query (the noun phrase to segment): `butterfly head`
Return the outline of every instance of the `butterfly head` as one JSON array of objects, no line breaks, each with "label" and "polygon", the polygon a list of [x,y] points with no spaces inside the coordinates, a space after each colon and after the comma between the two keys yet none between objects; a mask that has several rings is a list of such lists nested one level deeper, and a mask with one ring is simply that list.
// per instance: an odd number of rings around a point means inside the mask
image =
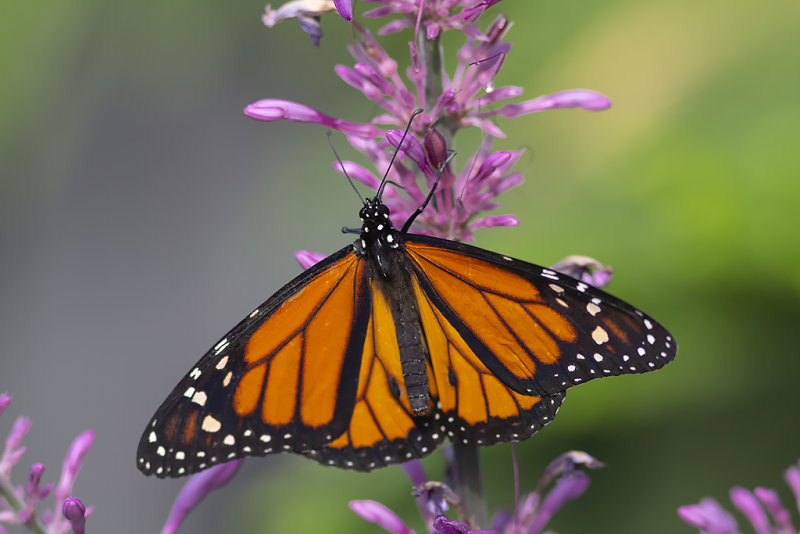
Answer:
[{"label": "butterfly head", "polygon": [[359,214],[362,224],[359,237],[354,245],[357,254],[371,258],[374,262],[379,272],[386,278],[390,278],[389,269],[390,265],[389,258],[392,249],[397,249],[401,243],[400,234],[393,226],[389,216],[389,208],[377,197],[373,199],[367,199]]},{"label": "butterfly head", "polygon": [[367,199],[367,200],[359,212],[359,216],[362,223],[360,238],[361,244],[363,248],[370,248],[370,245],[381,247],[386,246],[392,248],[396,248],[399,243],[397,230],[393,226],[389,216],[390,212],[387,206],[383,204],[380,198]]}]

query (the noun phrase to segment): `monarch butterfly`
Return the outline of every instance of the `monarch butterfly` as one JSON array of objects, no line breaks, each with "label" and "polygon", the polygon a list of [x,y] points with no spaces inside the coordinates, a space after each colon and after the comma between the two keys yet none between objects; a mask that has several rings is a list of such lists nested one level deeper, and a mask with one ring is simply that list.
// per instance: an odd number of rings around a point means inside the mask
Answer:
[{"label": "monarch butterfly", "polygon": [[475,446],[526,439],[553,419],[569,387],[602,376],[646,372],[663,366],[675,356],[677,347],[668,331],[648,315],[607,293],[556,271],[457,242],[407,232],[432,197],[437,185],[399,231],[393,227],[381,198],[386,177],[374,198],[366,200],[359,213],[362,224],[356,241],[301,273],[250,314],[208,351],[168,396],[146,428],[139,444],[137,466],[147,475],[180,477],[243,456],[287,452],[301,453],[324,464],[363,471],[426,456],[446,438]]}]

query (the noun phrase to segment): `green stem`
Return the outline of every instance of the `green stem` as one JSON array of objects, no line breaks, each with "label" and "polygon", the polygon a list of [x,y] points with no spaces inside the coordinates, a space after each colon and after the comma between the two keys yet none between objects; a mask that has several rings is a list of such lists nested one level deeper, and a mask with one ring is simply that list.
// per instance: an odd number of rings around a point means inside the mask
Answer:
[{"label": "green stem", "polygon": [[483,492],[478,447],[455,442],[453,445],[454,453],[453,467],[456,479],[456,492],[461,500],[463,507],[467,510],[468,516],[465,520],[474,528],[485,528],[488,524],[488,515]]},{"label": "green stem", "polygon": [[[17,496],[14,489],[9,480],[1,476],[0,477],[0,495],[8,504],[13,511],[17,513],[23,509],[24,504]],[[25,524],[29,529],[37,534],[46,534],[43,528],[38,523],[34,514]]]},{"label": "green stem", "polygon": [[443,58],[441,46],[441,37],[438,36],[432,40],[427,39],[424,30],[419,37],[420,42],[419,47],[420,61],[422,65],[426,70],[426,77],[424,93],[424,106],[425,110],[430,112],[435,106],[439,97],[442,93],[443,89],[442,72],[443,74]]}]

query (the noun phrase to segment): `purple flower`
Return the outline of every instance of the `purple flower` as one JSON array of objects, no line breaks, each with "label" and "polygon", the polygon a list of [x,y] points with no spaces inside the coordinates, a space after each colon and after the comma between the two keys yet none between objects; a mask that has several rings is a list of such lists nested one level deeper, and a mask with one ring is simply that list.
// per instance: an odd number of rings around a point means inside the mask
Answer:
[{"label": "purple flower", "polygon": [[244,110],[245,114],[258,120],[264,121],[287,120],[297,122],[316,123],[352,135],[363,137],[370,137],[376,135],[379,131],[375,126],[363,124],[356,124],[330,117],[306,106],[289,101],[274,99],[265,99],[249,105]]},{"label": "purple flower", "polygon": [[702,534],[738,534],[736,522],[732,515],[722,508],[717,501],[711,498],[706,498],[701,500],[699,504],[683,506],[678,508],[678,514],[686,523],[699,529]]},{"label": "purple flower", "polygon": [[69,497],[64,500],[62,508],[62,513],[65,519],[69,521],[74,534],[84,534],[85,530],[85,522],[86,508],[81,501],[81,500],[76,497]]},{"label": "purple flower", "polygon": [[31,423],[29,419],[25,417],[18,417],[15,421],[7,438],[3,453],[0,457],[0,477],[9,478],[12,467],[20,460],[26,449],[26,448],[20,444],[30,428]]},{"label": "purple flower", "polygon": [[575,255],[571,255],[552,265],[552,269],[582,281],[596,287],[601,288],[609,282],[613,273],[613,269],[609,266],[604,265],[592,258],[585,256]]},{"label": "purple flower", "polygon": [[385,530],[394,534],[414,534],[413,530],[406,526],[404,522],[395,513],[385,506],[375,501],[367,500],[356,500],[349,503],[351,510],[365,520],[376,524],[380,526]]},{"label": "purple flower", "polygon": [[303,269],[307,269],[320,261],[325,258],[325,255],[310,251],[304,250],[300,250],[295,253],[296,259]]},{"label": "purple flower", "polygon": [[[797,529],[792,525],[791,514],[783,504],[775,491],[767,488],[755,488],[752,492],[742,487],[733,487],[730,492],[731,502],[744,516],[757,534],[797,534]],[[712,498],[703,498],[699,504],[679,507],[677,513],[684,522],[699,529],[702,534],[738,534],[736,520]],[[788,469],[785,474],[785,479],[794,493],[797,509],[800,510],[800,462]]]},{"label": "purple flower", "polygon": [[[498,195],[520,184],[523,177],[512,169],[523,151],[491,151],[494,137],[504,137],[502,130],[492,121],[496,117],[513,118],[543,110],[574,107],[589,110],[606,109],[611,103],[604,95],[584,89],[565,91],[520,102],[508,102],[521,96],[523,90],[514,86],[495,87],[494,80],[512,46],[503,40],[511,24],[505,17],[499,16],[482,31],[478,30],[479,16],[496,1],[457,0],[426,2],[415,0],[376,0],[381,6],[366,13],[366,17],[401,15],[381,31],[424,26],[426,36],[420,50],[413,41],[409,47],[411,64],[404,79],[398,71],[397,63],[370,32],[360,25],[352,26],[359,38],[349,49],[356,62],[351,66],[337,65],[335,71],[346,83],[359,91],[383,110],[370,124],[359,124],[335,118],[301,104],[279,99],[264,99],[245,107],[245,114],[260,121],[286,120],[317,124],[343,132],[351,145],[371,161],[374,171],[350,160],[334,166],[337,172],[345,172],[356,180],[376,190],[387,168],[389,180],[398,186],[386,185],[383,197],[395,225],[400,226],[423,201],[451,150],[456,132],[467,127],[478,127],[486,135],[472,155],[467,154],[459,171],[453,163],[445,168],[431,206],[415,222],[415,232],[462,241],[472,240],[475,229],[518,225],[515,215],[484,215],[500,206],[495,200]],[[426,45],[448,29],[462,31],[465,39],[452,72],[446,73]],[[411,125],[410,134],[399,148],[399,156],[390,169],[389,164],[402,136],[402,129],[420,104],[426,109]],[[283,6],[282,18],[299,14],[299,4],[290,3]],[[602,286],[603,277],[589,281]],[[272,15],[269,25],[280,19]]]},{"label": "purple flower", "polygon": [[94,439],[94,431],[88,429],[74,439],[69,449],[63,465],[60,479],[56,491],[55,496],[57,501],[61,502],[69,496],[72,492],[75,479],[81,467],[82,461],[85,455],[92,446]]},{"label": "purple flower", "polygon": [[322,35],[320,21],[322,15],[336,10],[345,20],[349,21],[353,18],[351,0],[292,0],[273,10],[270,4],[266,5],[266,11],[261,20],[267,27],[271,27],[283,20],[290,18],[297,18],[302,30],[309,34],[314,46],[318,46]]},{"label": "purple flower", "polygon": [[40,463],[36,463],[30,469],[28,482],[25,487],[24,496],[24,508],[18,512],[18,520],[22,523],[28,523],[35,515],[36,509],[40,501],[47,497],[53,488],[55,483],[47,484],[44,488],[40,488],[41,479],[45,469],[44,465]]},{"label": "purple flower", "polygon": [[[20,445],[30,426],[30,421],[24,417],[19,417],[15,422],[6,440],[6,444],[0,459],[0,523],[24,524],[32,530],[49,534],[64,534],[71,528],[74,533],[83,534],[86,516],[93,511],[91,507],[87,509],[78,498],[69,496],[83,458],[93,442],[94,431],[86,431],[76,438],[69,449],[55,495],[55,512],[45,510],[41,515],[41,520],[37,515],[40,502],[49,496],[56,484],[50,483],[41,486],[45,468],[42,463],[34,463],[29,472],[27,483],[22,487],[15,487],[10,478],[12,469],[25,451],[25,447]],[[0,416],[10,403],[11,397],[4,393],[0,397]],[[0,534],[5,532],[0,524]]]},{"label": "purple flower", "polygon": [[190,511],[197,507],[202,500],[213,490],[221,487],[228,483],[238,470],[242,460],[232,460],[234,461],[216,465],[191,477],[181,490],[174,503],[169,516],[160,534],[171,534],[177,532],[178,528]]},{"label": "purple flower", "polygon": [[481,36],[480,32],[472,23],[476,22],[479,16],[491,6],[500,2],[500,0],[444,0],[418,2],[414,0],[369,0],[373,3],[384,4],[363,14],[365,18],[379,18],[400,14],[400,18],[394,19],[379,30],[380,34],[394,33],[407,28],[417,28],[421,22],[425,29],[425,34],[428,39],[435,39],[442,30],[456,29],[475,36]]},{"label": "purple flower", "polygon": [[5,393],[0,393],[0,415],[3,415],[2,414],[5,409],[10,403],[12,399],[8,394],[4,392]]},{"label": "purple flower", "polygon": [[347,21],[351,21],[353,17],[352,4],[352,0],[333,0],[336,9],[341,16]]},{"label": "purple flower", "polygon": [[[521,507],[512,515],[501,511],[492,523],[492,530],[481,530],[466,522],[467,511],[462,509],[458,498],[446,484],[428,481],[420,462],[415,460],[402,465],[414,486],[414,492],[422,515],[431,532],[435,534],[520,534],[539,534],[550,519],[567,503],[583,494],[588,487],[589,479],[583,469],[599,469],[603,464],[584,452],[572,451],[560,456],[548,465],[534,492],[523,498]],[[350,508],[365,520],[375,523],[394,534],[413,534],[412,530],[392,511],[383,505],[374,501],[351,501]],[[449,519],[445,514],[451,506],[459,513],[460,520]],[[553,487],[544,495],[545,489],[554,482]]]}]

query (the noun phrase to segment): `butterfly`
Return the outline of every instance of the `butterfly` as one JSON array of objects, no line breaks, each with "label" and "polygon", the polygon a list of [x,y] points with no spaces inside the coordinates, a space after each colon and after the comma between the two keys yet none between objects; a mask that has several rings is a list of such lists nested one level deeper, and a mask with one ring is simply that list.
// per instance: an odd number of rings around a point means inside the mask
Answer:
[{"label": "butterfly", "polygon": [[245,318],[208,351],[171,392],[146,427],[138,447],[137,467],[147,475],[178,477],[244,456],[289,452],[303,454],[323,464],[363,471],[426,456],[445,440],[480,446],[528,438],[553,419],[569,387],[603,376],[648,372],[672,361],[678,349],[670,333],[650,316],[601,290],[557,271],[458,242],[409,233],[410,226],[434,195],[435,183],[424,202],[399,230],[394,228],[382,199],[383,183],[374,198],[366,200],[359,214],[362,222],[356,241],[301,273]]}]

